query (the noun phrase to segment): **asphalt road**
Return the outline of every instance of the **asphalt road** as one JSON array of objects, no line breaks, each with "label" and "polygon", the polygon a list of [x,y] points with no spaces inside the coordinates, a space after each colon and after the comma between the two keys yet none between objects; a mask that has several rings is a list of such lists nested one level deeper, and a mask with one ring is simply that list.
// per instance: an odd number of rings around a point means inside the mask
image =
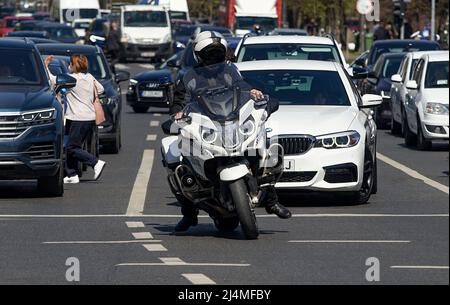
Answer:
[{"label": "asphalt road", "polygon": [[[448,144],[438,145],[428,153],[404,147],[402,140],[385,131],[379,131],[379,191],[367,205],[353,206],[331,195],[315,194],[283,194],[282,201],[292,209],[294,217],[287,221],[266,215],[263,209],[257,210],[261,234],[258,241],[246,241],[239,230],[229,234],[218,234],[209,218],[202,214],[199,226],[182,235],[173,235],[172,231],[179,218],[179,208],[166,183],[160,156],[160,140],[163,136],[159,126],[167,117],[163,109],[152,109],[146,114],[135,114],[124,104],[123,119],[123,148],[119,155],[102,155],[109,164],[100,182],[89,181],[91,171],[79,185],[66,186],[65,198],[56,199],[39,197],[34,182],[0,182],[0,284],[68,284],[66,276],[68,258],[76,258],[80,263],[80,284],[197,284],[201,283],[236,284],[449,284],[449,214],[448,175],[449,161]],[[366,263],[370,257],[379,262],[380,282],[367,282],[366,273],[369,268]],[[124,67],[134,74],[150,67],[142,64],[131,64]],[[126,215],[141,210],[143,215]]]}]

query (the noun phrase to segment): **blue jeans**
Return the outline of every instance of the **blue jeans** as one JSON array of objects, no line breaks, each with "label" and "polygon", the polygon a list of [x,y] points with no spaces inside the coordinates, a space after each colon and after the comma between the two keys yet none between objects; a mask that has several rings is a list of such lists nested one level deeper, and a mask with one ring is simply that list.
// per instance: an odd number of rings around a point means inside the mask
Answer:
[{"label": "blue jeans", "polygon": [[84,144],[95,127],[95,121],[74,121],[66,120],[66,133],[68,136],[68,141],[66,145],[66,152],[65,173],[67,177],[72,177],[77,175],[78,162],[82,163],[93,168],[98,162],[98,158],[83,149],[83,144]]}]

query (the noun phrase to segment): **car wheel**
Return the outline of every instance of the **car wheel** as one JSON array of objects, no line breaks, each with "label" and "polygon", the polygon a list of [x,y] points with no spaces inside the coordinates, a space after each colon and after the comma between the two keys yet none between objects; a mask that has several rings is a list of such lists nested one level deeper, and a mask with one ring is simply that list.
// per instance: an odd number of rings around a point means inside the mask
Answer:
[{"label": "car wheel", "polygon": [[417,148],[421,150],[430,150],[432,147],[432,142],[429,140],[425,138],[420,120],[418,119],[417,125],[418,124],[417,143]]},{"label": "car wheel", "polygon": [[356,192],[352,194],[352,203],[358,205],[366,204],[369,200],[372,194],[376,193],[377,189],[377,179],[376,160],[373,160],[370,150],[366,149],[364,163],[364,171],[362,185],[360,191]]},{"label": "car wheel", "polygon": [[105,153],[112,154],[118,154],[120,151],[120,130],[117,130],[115,139],[111,142],[105,145],[104,145],[103,149]]},{"label": "car wheel", "polygon": [[147,112],[149,109],[149,107],[143,106],[134,106],[132,107],[135,113],[147,113]]},{"label": "car wheel", "polygon": [[64,165],[61,160],[58,172],[54,176],[38,178],[38,189],[39,193],[45,196],[56,197],[62,197],[64,193],[64,181],[63,183],[64,175]]},{"label": "car wheel", "polygon": [[407,118],[406,113],[404,113],[403,118],[403,132],[405,143],[408,146],[415,146],[417,138],[416,137],[411,131],[409,127]]}]

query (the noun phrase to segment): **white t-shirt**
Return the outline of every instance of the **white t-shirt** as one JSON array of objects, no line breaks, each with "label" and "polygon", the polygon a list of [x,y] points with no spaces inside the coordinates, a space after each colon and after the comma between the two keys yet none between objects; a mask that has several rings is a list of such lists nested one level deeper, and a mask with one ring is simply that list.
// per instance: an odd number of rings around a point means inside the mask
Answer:
[{"label": "white t-shirt", "polygon": [[[94,103],[94,85],[96,86],[99,96],[104,92],[104,88],[90,73],[78,73],[69,75],[77,80],[77,85],[73,88],[69,89],[66,95],[67,99],[67,104],[66,119],[74,121],[95,121],[96,117]],[[56,86],[56,76],[53,75],[48,71],[52,86]]]}]

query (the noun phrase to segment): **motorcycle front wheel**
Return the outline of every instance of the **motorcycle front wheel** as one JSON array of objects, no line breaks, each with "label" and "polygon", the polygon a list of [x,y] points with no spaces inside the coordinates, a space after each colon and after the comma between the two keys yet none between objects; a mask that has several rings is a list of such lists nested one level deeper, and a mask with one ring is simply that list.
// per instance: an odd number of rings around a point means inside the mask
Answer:
[{"label": "motorcycle front wheel", "polygon": [[252,207],[250,198],[247,186],[244,179],[240,179],[229,184],[231,193],[241,225],[241,227],[246,238],[250,240],[258,238],[259,234],[258,226],[257,225],[256,216]]}]

